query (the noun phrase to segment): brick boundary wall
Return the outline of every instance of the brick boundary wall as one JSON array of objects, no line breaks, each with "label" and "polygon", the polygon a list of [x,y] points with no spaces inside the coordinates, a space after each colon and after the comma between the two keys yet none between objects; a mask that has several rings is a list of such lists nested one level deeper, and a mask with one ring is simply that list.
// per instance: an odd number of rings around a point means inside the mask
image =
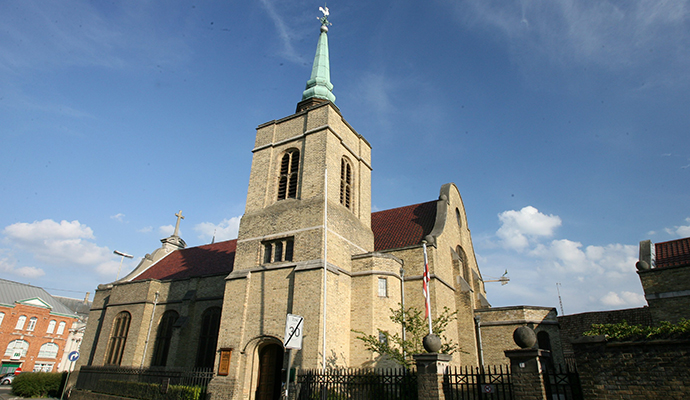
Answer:
[{"label": "brick boundary wall", "polygon": [[592,324],[611,324],[620,323],[625,320],[631,325],[641,325],[648,326],[652,325],[652,320],[650,311],[648,307],[617,310],[593,312],[588,312],[562,316],[558,316],[563,349],[564,354],[568,357],[572,355],[573,350],[571,342],[581,337],[582,333],[591,329]]},{"label": "brick boundary wall", "polygon": [[602,400],[617,399],[643,400],[652,399],[690,399],[690,340],[662,340],[631,342],[610,342],[601,336],[578,339],[573,345],[583,393],[585,400],[594,399]]}]

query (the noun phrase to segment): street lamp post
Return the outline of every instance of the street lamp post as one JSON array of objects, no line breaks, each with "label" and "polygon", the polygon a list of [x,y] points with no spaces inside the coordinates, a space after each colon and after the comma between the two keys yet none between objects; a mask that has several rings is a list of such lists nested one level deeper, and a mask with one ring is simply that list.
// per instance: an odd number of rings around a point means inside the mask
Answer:
[{"label": "street lamp post", "polygon": [[119,275],[121,271],[122,265],[124,258],[129,258],[130,260],[134,256],[129,254],[116,250],[115,249],[114,254],[121,256],[121,260],[117,275],[116,280],[116,281],[119,280]]}]

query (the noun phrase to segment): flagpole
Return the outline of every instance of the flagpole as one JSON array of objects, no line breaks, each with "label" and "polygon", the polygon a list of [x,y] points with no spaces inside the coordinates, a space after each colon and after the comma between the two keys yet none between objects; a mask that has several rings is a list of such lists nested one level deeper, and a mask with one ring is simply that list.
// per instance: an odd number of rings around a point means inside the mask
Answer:
[{"label": "flagpole", "polygon": [[326,321],[327,313],[327,191],[328,193],[327,187],[328,183],[327,166],[325,170],[324,187],[324,231],[323,235],[324,245],[323,280],[323,324],[322,328],[323,332],[322,343],[322,369],[326,371],[326,337],[327,319]]},{"label": "flagpole", "polygon": [[423,284],[423,290],[425,298],[425,312],[428,322],[429,334],[432,335],[433,334],[432,325],[431,313],[429,288],[430,276],[428,264],[427,250],[426,241],[422,241],[423,247],[424,261]]}]

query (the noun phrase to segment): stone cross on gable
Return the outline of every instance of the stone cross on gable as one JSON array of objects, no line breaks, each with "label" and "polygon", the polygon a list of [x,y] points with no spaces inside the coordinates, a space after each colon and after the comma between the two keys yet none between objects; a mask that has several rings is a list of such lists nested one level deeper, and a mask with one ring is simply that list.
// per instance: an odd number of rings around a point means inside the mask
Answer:
[{"label": "stone cross on gable", "polygon": [[181,209],[179,212],[174,215],[177,217],[177,220],[173,236],[179,236],[179,230],[180,220],[185,218],[184,217],[182,214]]}]

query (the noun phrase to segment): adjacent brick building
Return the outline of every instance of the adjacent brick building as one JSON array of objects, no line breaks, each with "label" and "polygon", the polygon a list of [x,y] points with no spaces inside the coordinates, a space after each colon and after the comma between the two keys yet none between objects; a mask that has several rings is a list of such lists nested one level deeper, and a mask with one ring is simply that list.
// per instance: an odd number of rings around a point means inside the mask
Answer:
[{"label": "adjacent brick building", "polygon": [[1,361],[0,374],[13,371],[20,367],[22,371],[34,371],[57,372],[70,334],[70,330],[79,320],[78,315],[73,311],[41,288],[16,282],[0,279],[0,348],[3,352]]}]

